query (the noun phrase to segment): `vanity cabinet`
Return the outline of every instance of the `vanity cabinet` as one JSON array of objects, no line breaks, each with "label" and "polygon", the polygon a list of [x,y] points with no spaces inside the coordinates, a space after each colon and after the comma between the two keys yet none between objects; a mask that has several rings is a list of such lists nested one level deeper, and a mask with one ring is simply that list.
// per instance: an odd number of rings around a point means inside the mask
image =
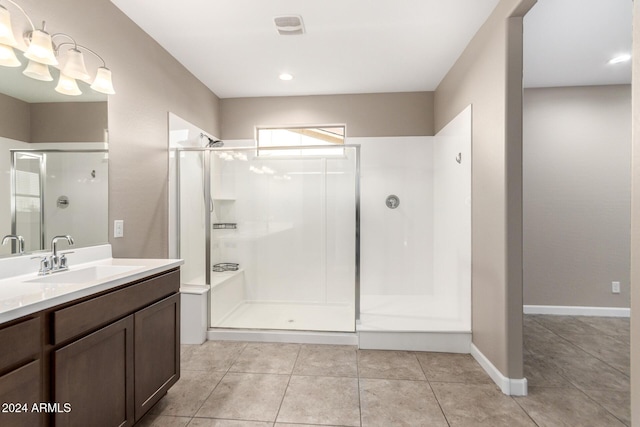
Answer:
[{"label": "vanity cabinet", "polygon": [[157,402],[178,379],[180,371],[180,334],[180,295],[176,294],[137,312],[134,317],[135,367],[135,416],[136,422]]},{"label": "vanity cabinet", "polygon": [[43,414],[32,411],[32,404],[43,400],[42,372],[41,355],[42,349],[41,316],[33,316],[15,323],[0,326],[0,343],[12,343],[0,353],[0,425],[4,426],[29,427],[40,425],[44,422]]},{"label": "vanity cabinet", "polygon": [[[0,342],[11,343],[6,352],[0,352],[0,402],[21,402],[29,404],[29,412],[16,414],[0,414],[0,426],[86,426],[99,427],[132,426],[156,403],[179,378],[180,309],[179,288],[179,268],[168,271],[55,307],[0,327]],[[48,404],[43,411],[32,411],[32,404],[42,402]]]},{"label": "vanity cabinet", "polygon": [[52,401],[62,404],[68,403],[69,407],[62,407],[55,415],[55,426],[128,426],[133,425],[134,415],[133,399],[134,343],[133,339],[134,327],[133,316],[128,316],[53,352],[54,389]]}]

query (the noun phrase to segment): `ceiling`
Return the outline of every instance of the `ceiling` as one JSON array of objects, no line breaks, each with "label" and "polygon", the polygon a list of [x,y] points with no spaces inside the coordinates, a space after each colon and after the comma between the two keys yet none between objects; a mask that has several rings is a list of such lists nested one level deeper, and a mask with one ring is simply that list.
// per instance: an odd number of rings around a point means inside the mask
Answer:
[{"label": "ceiling", "polygon": [[[436,88],[476,32],[497,4],[498,0],[187,0],[180,1],[156,0],[151,8],[146,0],[110,0],[221,98],[387,92],[432,91]],[[525,87],[630,83],[630,62],[611,66],[606,62],[618,53],[631,52],[631,0],[540,0],[525,19]],[[288,14],[302,15],[307,34],[299,36],[279,36],[272,18]],[[293,81],[280,81],[277,76],[284,72],[293,74]]]},{"label": "ceiling", "polygon": [[610,59],[621,54],[630,54],[632,46],[632,0],[540,0],[524,18],[524,87],[544,87],[623,84],[631,84],[631,62],[608,64]]}]

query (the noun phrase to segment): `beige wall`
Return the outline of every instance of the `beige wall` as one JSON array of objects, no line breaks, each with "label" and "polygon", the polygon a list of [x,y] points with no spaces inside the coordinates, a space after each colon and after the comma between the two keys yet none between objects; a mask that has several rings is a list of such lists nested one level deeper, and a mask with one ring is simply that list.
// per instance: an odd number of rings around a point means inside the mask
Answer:
[{"label": "beige wall", "polygon": [[107,129],[107,102],[98,102],[28,103],[0,93],[0,136],[25,142],[105,142],[105,129]]},{"label": "beige wall", "polygon": [[632,186],[631,207],[631,333],[631,374],[630,378],[631,388],[631,420],[633,426],[640,426],[640,143],[640,1],[633,1],[633,45],[632,86],[632,140],[631,173]]},{"label": "beige wall", "polygon": [[[109,97],[109,147],[110,151],[109,198],[110,237],[114,219],[124,219],[125,238],[111,239],[115,257],[165,257],[168,253],[168,197],[167,188],[168,166],[168,111],[172,112],[214,135],[220,134],[219,121],[219,99],[152,39],[138,27],[108,0],[57,0],[53,1],[21,0],[21,4],[35,22],[46,20],[49,33],[66,32],[76,38],[78,43],[86,45],[99,53],[112,71],[117,94]],[[88,67],[93,69],[97,64],[89,54],[85,56]],[[16,33],[24,29],[14,28]]]},{"label": "beige wall", "polygon": [[107,111],[108,107],[107,102],[85,102],[79,103],[71,102],[37,103],[30,104],[30,110],[31,142],[105,142],[105,131],[108,127],[107,119],[108,115]]},{"label": "beige wall", "polygon": [[276,125],[347,124],[347,137],[421,136],[434,136],[433,115],[433,92],[410,92],[408,93],[395,93],[283,97],[233,98],[221,100],[221,112],[222,134],[218,135],[221,139],[253,139],[255,126]]},{"label": "beige wall", "polygon": [[29,104],[25,102],[1,93],[0,94],[0,136],[15,140],[27,142],[30,141],[31,135],[30,119]]},{"label": "beige wall", "polygon": [[472,320],[473,344],[508,378],[522,378],[522,310],[521,153],[522,41],[522,17],[534,4],[536,0],[502,0],[435,91],[435,129],[440,129],[468,105],[472,104],[473,137],[472,194]]},{"label": "beige wall", "polygon": [[[523,144],[524,150],[524,304],[609,307],[629,307],[630,239],[629,232],[630,218],[631,87],[627,85],[535,89],[525,89],[523,114],[524,126]],[[611,294],[611,281],[621,281],[621,294]]]}]

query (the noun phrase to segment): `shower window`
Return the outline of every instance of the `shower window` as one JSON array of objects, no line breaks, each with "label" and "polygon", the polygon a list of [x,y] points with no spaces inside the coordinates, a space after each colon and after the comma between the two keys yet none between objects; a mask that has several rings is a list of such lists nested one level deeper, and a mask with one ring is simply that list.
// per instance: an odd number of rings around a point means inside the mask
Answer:
[{"label": "shower window", "polygon": [[[344,152],[343,148],[345,136],[345,125],[330,125],[328,126],[304,127],[265,127],[256,129],[256,138],[258,150],[258,156],[265,157],[289,157],[310,156],[342,156]],[[273,147],[307,147],[305,150],[274,150]],[[319,146],[326,146],[328,145],[335,145],[336,149],[328,149],[324,147],[318,150],[310,149],[308,147]]]}]

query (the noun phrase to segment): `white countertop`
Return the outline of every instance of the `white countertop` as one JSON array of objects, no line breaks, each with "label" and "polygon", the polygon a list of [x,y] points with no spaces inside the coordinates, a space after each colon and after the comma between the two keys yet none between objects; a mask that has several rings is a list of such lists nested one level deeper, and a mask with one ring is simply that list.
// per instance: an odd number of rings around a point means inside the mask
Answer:
[{"label": "white countertop", "polygon": [[[114,269],[114,273],[105,278],[78,283],[65,283],[65,272],[54,273],[47,276],[38,276],[39,260],[28,255],[0,259],[0,324],[30,314],[100,292],[114,288],[139,279],[173,269],[183,264],[181,259],[146,259],[112,258],[110,244],[97,247],[79,249],[67,255],[69,262],[69,273],[97,266],[122,266],[121,273]],[[10,274],[22,271],[32,271],[26,274]]]}]

